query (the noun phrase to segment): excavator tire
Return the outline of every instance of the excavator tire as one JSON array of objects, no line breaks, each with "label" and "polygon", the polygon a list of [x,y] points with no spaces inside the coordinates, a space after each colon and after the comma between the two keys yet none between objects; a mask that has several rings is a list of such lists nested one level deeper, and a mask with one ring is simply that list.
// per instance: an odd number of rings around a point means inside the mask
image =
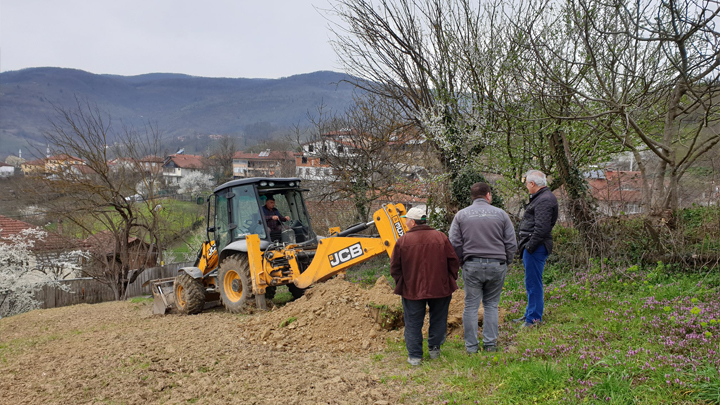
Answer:
[{"label": "excavator tire", "polygon": [[218,276],[218,286],[222,303],[226,310],[232,313],[241,313],[244,309],[246,302],[254,297],[252,290],[252,285],[250,277],[250,270],[247,255],[237,254],[226,258],[220,265]]},{"label": "excavator tire", "polygon": [[188,275],[183,273],[176,277],[173,284],[173,289],[176,307],[181,313],[190,315],[199,313],[203,310],[205,302],[205,289],[201,282]]},{"label": "excavator tire", "polygon": [[293,299],[297,299],[303,296],[305,292],[305,289],[300,288],[296,286],[292,283],[288,283],[290,284],[287,284],[289,292],[290,292],[293,297]]}]

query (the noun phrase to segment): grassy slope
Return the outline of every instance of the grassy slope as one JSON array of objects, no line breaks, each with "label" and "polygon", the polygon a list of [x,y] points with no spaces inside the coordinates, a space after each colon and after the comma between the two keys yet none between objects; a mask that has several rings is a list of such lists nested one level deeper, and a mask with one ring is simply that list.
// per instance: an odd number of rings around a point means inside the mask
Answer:
[{"label": "grassy slope", "polygon": [[[167,198],[157,200],[164,207],[161,213],[162,221],[162,232],[167,235],[177,235],[176,240],[167,242],[171,243],[166,250],[166,254],[169,253],[168,259],[175,259],[175,261],[185,261],[185,256],[193,258],[205,238],[205,206],[199,206],[193,202],[185,202]],[[85,238],[84,231],[72,224],[65,224],[65,233],[78,238]],[[91,225],[92,218],[88,217],[88,227],[97,233],[105,230],[104,224],[97,222]],[[150,208],[145,202],[137,202],[141,215],[147,215]],[[53,223],[45,227],[49,231],[57,231],[57,224]]]},{"label": "grassy slope", "polygon": [[[649,269],[609,269],[597,265],[563,277],[551,268],[546,271],[546,309],[543,326],[521,331],[509,319],[521,316],[524,311],[525,297],[522,268],[511,271],[507,278],[501,305],[509,310],[508,320],[501,326],[499,343],[503,350],[499,353],[483,353],[473,356],[466,355],[463,341],[450,341],[444,345],[442,359],[427,362],[411,377],[415,382],[442,383],[445,387],[437,398],[439,402],[470,404],[561,403],[672,404],[720,403],[720,295],[717,287],[720,281],[717,275],[673,275],[662,265]],[[390,343],[392,357],[406,356],[404,343]],[[387,376],[385,380],[406,379],[403,372]]]}]

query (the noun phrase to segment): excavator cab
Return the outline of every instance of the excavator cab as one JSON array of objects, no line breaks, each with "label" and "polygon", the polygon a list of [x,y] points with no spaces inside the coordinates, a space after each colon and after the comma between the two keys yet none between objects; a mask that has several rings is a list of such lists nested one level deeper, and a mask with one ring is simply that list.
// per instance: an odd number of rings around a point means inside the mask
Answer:
[{"label": "excavator cab", "polygon": [[[258,235],[263,249],[273,243],[301,243],[315,238],[303,196],[299,178],[251,178],[231,181],[215,189],[213,194],[209,199],[209,208],[214,206],[214,213],[209,213],[208,240],[215,240],[219,252],[222,252],[230,245],[242,251],[242,243],[248,235]],[[268,200],[273,200],[276,208],[283,220],[272,220],[267,209]],[[220,261],[225,258],[221,253]],[[284,220],[287,215],[290,219]]]}]

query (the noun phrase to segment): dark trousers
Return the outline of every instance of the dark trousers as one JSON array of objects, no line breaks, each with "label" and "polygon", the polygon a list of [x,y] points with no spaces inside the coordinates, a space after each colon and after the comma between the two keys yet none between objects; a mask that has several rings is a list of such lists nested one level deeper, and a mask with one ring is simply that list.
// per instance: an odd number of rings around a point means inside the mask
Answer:
[{"label": "dark trousers", "polygon": [[541,322],[544,309],[544,298],[543,275],[544,267],[548,254],[545,246],[541,244],[531,255],[526,249],[523,253],[523,262],[525,270],[525,284],[527,292],[528,302],[525,314],[525,323]]},{"label": "dark trousers", "polygon": [[439,347],[444,343],[447,332],[447,323],[448,311],[452,296],[442,298],[413,300],[402,298],[403,309],[404,313],[405,330],[404,335],[409,358],[423,358],[423,352],[422,343],[423,341],[422,331],[426,310],[426,306],[429,307],[429,323],[428,348]]}]

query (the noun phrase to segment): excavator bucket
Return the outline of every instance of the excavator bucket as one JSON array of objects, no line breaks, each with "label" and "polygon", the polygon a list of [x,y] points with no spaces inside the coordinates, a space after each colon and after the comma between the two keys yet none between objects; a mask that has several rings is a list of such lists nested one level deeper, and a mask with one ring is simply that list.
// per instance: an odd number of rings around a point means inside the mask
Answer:
[{"label": "excavator bucket", "polygon": [[151,289],[153,293],[154,300],[152,310],[153,314],[163,315],[173,308],[175,301],[173,290],[174,277],[170,278],[159,279],[147,281],[151,285]]}]

